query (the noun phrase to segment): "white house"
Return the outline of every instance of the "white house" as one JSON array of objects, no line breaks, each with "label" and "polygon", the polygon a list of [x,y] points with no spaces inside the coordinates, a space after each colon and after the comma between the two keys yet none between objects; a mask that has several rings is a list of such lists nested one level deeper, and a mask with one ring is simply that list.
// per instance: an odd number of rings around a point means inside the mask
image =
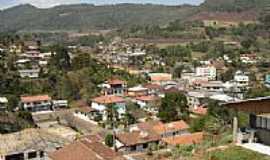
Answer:
[{"label": "white house", "polygon": [[118,118],[122,118],[122,117],[126,112],[126,104],[125,100],[121,97],[113,95],[106,95],[108,96],[103,96],[97,97],[93,99],[92,98],[92,102],[91,107],[101,114],[103,118],[102,118],[104,121],[107,120],[108,106],[111,105],[112,105],[113,108],[114,106],[118,114]]},{"label": "white house", "polygon": [[5,50],[6,49],[0,48],[0,53],[3,53]]},{"label": "white house", "polygon": [[21,78],[38,78],[39,77],[40,69],[25,69],[17,71],[19,72]]},{"label": "white house", "polygon": [[157,105],[158,101],[159,103],[160,97],[152,95],[147,95],[149,96],[144,96],[136,97],[135,100],[136,102],[140,107],[141,108],[148,112],[152,113],[156,114],[154,113],[158,113],[158,109]]},{"label": "white house", "polygon": [[29,59],[20,59],[16,61],[16,64],[19,65],[23,65],[32,61]]},{"label": "white house", "polygon": [[129,88],[127,94],[128,92],[128,96],[133,97],[144,96],[148,94],[148,88],[142,87],[144,86],[138,85],[140,86],[134,86],[136,87]]},{"label": "white house", "polygon": [[215,67],[213,66],[206,66],[204,67],[197,67],[196,70],[196,76],[205,77],[206,77],[210,80],[216,80],[217,72]]},{"label": "white house", "polygon": [[238,100],[237,98],[234,98],[225,94],[215,94],[209,97],[210,99],[222,102],[230,102]]},{"label": "white house", "polygon": [[20,106],[25,110],[32,112],[50,111],[52,111],[52,98],[48,95],[38,95],[34,96],[21,96],[20,101]]},{"label": "white house", "polygon": [[68,100],[53,100],[52,103],[53,103],[53,107],[54,109],[59,108],[64,108],[68,107]]},{"label": "white house", "polygon": [[37,63],[41,66],[45,66],[48,65],[48,61],[46,60],[41,60]]},{"label": "white house", "polygon": [[247,87],[249,84],[249,77],[246,75],[241,71],[237,71],[234,76],[234,82],[235,82],[237,87]]},{"label": "white house", "polygon": [[197,84],[209,82],[207,81],[209,80],[208,77],[197,76],[196,73],[184,73],[181,75],[181,79],[184,80],[186,80],[187,81],[189,85],[193,85]]},{"label": "white house", "polygon": [[255,54],[241,54],[240,57],[241,62],[247,64],[253,64],[257,62],[257,55]]},{"label": "white house", "polygon": [[208,92],[223,92],[225,88],[224,85],[224,83],[220,81],[210,81],[206,83],[202,83],[200,87],[200,89],[201,89]]},{"label": "white house", "polygon": [[28,58],[32,60],[38,60],[43,58],[42,54],[38,51],[34,50],[30,50],[32,51],[28,51],[20,55],[22,57]]},{"label": "white house", "polygon": [[205,92],[197,91],[191,91],[189,92],[188,92],[186,96],[187,98],[188,105],[190,110],[192,110],[196,109],[202,105],[202,99],[206,98],[207,96],[206,97]]},{"label": "white house", "polygon": [[8,103],[8,99],[5,97],[0,97],[0,111],[5,111],[7,108]]},{"label": "white house", "polygon": [[113,78],[114,79],[110,79],[103,84],[99,85],[99,86],[102,90],[102,94],[106,95],[110,95],[123,96],[125,92],[126,88],[126,82],[119,79]]}]

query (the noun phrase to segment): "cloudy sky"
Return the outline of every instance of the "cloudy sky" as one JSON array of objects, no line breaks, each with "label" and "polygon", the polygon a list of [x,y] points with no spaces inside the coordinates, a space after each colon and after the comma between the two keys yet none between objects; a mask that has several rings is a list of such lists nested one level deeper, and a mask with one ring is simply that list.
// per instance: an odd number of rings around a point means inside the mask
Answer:
[{"label": "cloudy sky", "polygon": [[0,9],[3,9],[11,7],[16,5],[28,3],[40,8],[46,8],[62,4],[71,4],[86,3],[90,3],[98,5],[106,4],[125,3],[150,3],[161,4],[174,5],[185,4],[183,3],[189,4],[193,4],[197,5],[204,1],[205,0],[0,0]]}]

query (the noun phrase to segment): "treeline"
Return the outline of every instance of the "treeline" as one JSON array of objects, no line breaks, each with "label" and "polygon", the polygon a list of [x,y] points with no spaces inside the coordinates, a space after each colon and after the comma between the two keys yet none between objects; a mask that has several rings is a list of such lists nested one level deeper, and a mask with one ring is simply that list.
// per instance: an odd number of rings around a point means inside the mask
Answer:
[{"label": "treeline", "polygon": [[239,12],[246,11],[251,9],[255,9],[259,10],[268,5],[269,5],[269,1],[267,0],[206,0],[203,4],[201,8],[204,9],[206,9],[212,11],[230,12]]},{"label": "treeline", "polygon": [[167,25],[162,27],[158,25],[144,25],[146,26],[140,25],[135,25],[128,28],[123,28],[125,29],[120,30],[120,34],[124,37],[129,38],[129,37],[142,38],[174,38],[193,39],[198,39],[203,38],[203,34],[198,33],[191,30],[192,28],[201,27],[203,26],[203,23],[199,21],[188,22],[184,22],[180,20],[176,20],[176,21],[171,22]]}]

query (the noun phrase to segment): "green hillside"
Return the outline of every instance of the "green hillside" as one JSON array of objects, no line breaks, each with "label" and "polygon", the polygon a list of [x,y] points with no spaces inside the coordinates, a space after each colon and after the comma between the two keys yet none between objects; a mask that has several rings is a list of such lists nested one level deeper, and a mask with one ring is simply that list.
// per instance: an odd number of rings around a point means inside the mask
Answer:
[{"label": "green hillside", "polygon": [[181,6],[173,7],[157,5],[143,5],[123,4],[119,5],[97,6],[83,4],[81,5],[72,5],[60,6],[48,9],[39,9],[34,7],[30,5],[23,5],[2,11],[0,14],[0,28],[2,31],[11,30],[67,30],[92,29],[109,29],[128,26],[133,25],[163,25],[167,23],[176,19],[180,19],[189,15],[192,14],[194,7],[188,6]]},{"label": "green hillside", "polygon": [[238,12],[245,11],[251,9],[259,10],[265,6],[270,4],[270,1],[268,0],[206,0],[201,6],[202,9],[205,9],[209,11],[217,11],[234,12]]},{"label": "green hillside", "polygon": [[259,13],[266,6],[270,6],[270,0],[207,0],[200,6],[191,6],[187,5],[179,6],[175,6],[153,5],[149,4],[145,5],[139,4],[122,4],[116,5],[96,6],[88,4],[72,5],[65,5],[47,9],[40,9],[30,5],[20,5],[0,12],[0,31],[21,31],[52,30],[75,30],[108,29],[123,28],[135,25],[143,26],[144,25],[157,25],[162,26],[167,24],[172,21],[187,19],[201,12],[230,12],[239,13],[245,11],[251,10]]}]

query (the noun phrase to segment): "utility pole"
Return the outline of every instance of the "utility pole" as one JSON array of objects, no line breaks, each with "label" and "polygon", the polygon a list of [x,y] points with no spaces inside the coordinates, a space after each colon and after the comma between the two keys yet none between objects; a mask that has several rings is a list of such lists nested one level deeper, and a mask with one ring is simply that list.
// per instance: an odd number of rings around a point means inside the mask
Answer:
[{"label": "utility pole", "polygon": [[235,117],[233,119],[233,142],[236,143],[237,143],[238,139],[237,133],[238,129],[238,119],[239,118]]}]

